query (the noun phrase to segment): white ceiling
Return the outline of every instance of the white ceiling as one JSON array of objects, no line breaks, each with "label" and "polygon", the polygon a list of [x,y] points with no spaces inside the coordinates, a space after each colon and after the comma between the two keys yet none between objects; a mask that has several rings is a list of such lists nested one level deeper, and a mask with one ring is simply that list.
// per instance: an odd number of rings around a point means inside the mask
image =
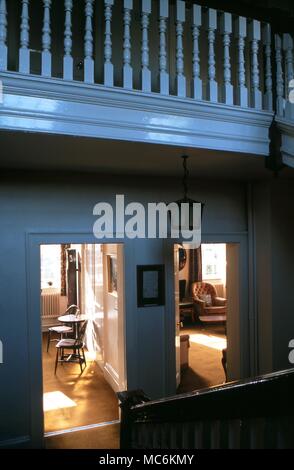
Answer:
[{"label": "white ceiling", "polygon": [[[0,167],[8,169],[63,170],[119,174],[162,175],[179,175],[182,170],[182,161],[180,157],[185,153],[190,156],[188,163],[191,177],[218,179],[251,180],[271,178],[273,173],[265,168],[265,158],[261,156],[256,156],[198,149],[181,148],[173,146],[159,145],[131,142],[42,134],[19,132],[1,132],[0,137],[1,146]],[[294,170],[285,167],[279,174],[283,177],[293,177]]]}]

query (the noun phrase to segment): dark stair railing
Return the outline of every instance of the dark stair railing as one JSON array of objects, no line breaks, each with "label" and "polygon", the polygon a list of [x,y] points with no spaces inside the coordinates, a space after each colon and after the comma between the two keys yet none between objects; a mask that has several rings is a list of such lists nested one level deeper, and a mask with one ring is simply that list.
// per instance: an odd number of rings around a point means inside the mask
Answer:
[{"label": "dark stair railing", "polygon": [[118,393],[121,409],[121,449],[233,449],[246,448],[250,449],[261,448],[294,448],[294,369],[289,369],[246,380],[234,382],[167,398],[151,401],[145,395],[142,391],[122,392]]}]

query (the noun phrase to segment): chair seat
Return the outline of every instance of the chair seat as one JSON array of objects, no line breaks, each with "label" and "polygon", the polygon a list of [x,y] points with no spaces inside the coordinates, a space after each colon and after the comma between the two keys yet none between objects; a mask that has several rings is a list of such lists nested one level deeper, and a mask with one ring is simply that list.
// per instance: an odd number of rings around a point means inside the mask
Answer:
[{"label": "chair seat", "polygon": [[[83,371],[83,365],[85,368],[87,364],[84,349],[85,345],[84,340],[86,333],[87,321],[84,321],[82,327],[78,331],[78,338],[74,339],[68,338],[63,338],[59,340],[56,346],[55,375],[56,374],[58,363],[79,363],[81,372],[82,375]],[[67,350],[65,354],[65,350]]]},{"label": "chair seat", "polygon": [[205,315],[225,315],[227,310],[226,306],[206,306],[205,305],[204,310]]},{"label": "chair seat", "polygon": [[56,344],[56,348],[64,348],[64,349],[68,348],[72,349],[73,348],[80,348],[84,347],[84,343],[75,339],[70,339],[66,338],[61,340]]},{"label": "chair seat", "polygon": [[53,332],[60,333],[66,333],[71,332],[73,331],[71,327],[65,326],[56,326],[48,328],[48,330]]},{"label": "chair seat", "polygon": [[217,322],[225,322],[226,320],[226,315],[202,315],[204,316],[199,316],[199,320],[203,322],[212,322],[210,323]]}]

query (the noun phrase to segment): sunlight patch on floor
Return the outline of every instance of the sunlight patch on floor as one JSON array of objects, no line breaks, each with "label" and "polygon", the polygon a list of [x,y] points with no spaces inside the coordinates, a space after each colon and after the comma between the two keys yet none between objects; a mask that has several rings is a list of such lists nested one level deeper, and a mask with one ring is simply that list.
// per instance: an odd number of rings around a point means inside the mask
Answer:
[{"label": "sunlight patch on floor", "polygon": [[87,361],[91,361],[91,362],[95,360],[97,355],[96,351],[87,351],[86,349],[85,354]]},{"label": "sunlight patch on floor", "polygon": [[52,392],[48,392],[43,394],[43,408],[44,412],[59,409],[68,408],[77,406],[75,402],[68,397],[63,393],[59,391],[56,391]]},{"label": "sunlight patch on floor", "polygon": [[190,334],[190,342],[205,346],[214,349],[221,351],[221,350],[226,348],[227,346],[227,342],[226,338],[221,338],[216,336],[203,334]]}]

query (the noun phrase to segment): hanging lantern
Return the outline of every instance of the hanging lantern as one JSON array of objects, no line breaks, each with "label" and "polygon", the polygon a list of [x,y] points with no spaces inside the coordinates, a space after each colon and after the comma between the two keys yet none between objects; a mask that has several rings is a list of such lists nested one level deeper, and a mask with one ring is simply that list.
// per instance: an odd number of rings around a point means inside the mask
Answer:
[{"label": "hanging lantern", "polygon": [[182,229],[189,230],[191,231],[197,229],[194,225],[195,220],[194,213],[195,204],[199,205],[200,203],[201,209],[201,220],[203,213],[204,203],[199,202],[189,198],[188,195],[188,182],[189,172],[187,168],[187,162],[188,156],[184,154],[181,158],[183,159],[183,163],[184,173],[182,182],[183,184],[183,198],[179,200],[175,201],[179,208],[179,215],[180,225]]}]

